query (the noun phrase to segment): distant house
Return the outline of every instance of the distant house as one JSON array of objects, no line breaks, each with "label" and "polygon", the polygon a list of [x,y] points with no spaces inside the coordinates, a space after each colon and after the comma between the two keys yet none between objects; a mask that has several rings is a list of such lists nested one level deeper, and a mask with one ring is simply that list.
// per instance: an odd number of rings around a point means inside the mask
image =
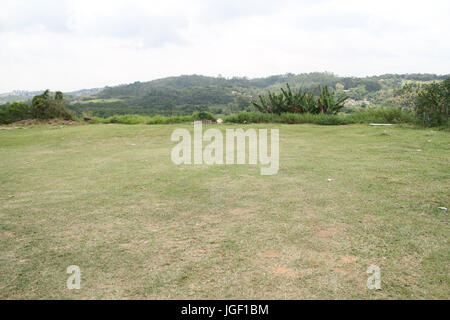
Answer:
[{"label": "distant house", "polygon": [[366,99],[362,100],[347,99],[344,105],[347,106],[353,106],[366,104],[364,105],[370,105],[371,103],[370,101]]}]

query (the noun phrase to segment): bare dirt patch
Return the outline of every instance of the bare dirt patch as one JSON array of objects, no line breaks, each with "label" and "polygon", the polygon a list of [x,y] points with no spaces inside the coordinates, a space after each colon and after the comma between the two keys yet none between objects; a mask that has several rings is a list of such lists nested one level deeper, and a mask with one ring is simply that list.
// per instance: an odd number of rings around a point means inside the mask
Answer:
[{"label": "bare dirt patch", "polygon": [[276,267],[273,271],[274,274],[279,275],[283,275],[291,277],[295,276],[295,271],[292,269],[285,267]]},{"label": "bare dirt patch", "polygon": [[265,250],[267,251],[263,251],[262,253],[265,258],[276,258],[281,256],[281,253],[276,251],[270,250]]},{"label": "bare dirt patch", "polygon": [[248,213],[250,211],[249,209],[239,208],[235,208],[233,209],[229,210],[230,214],[237,215]]},{"label": "bare dirt patch", "polygon": [[341,260],[343,264],[350,264],[355,262],[359,260],[359,258],[354,256],[346,256],[341,259]]},{"label": "bare dirt patch", "polygon": [[23,120],[12,123],[10,126],[21,126],[42,125],[47,124],[54,125],[79,125],[83,124],[82,122],[72,121],[74,120],[54,119],[30,119],[26,120]]},{"label": "bare dirt patch", "polygon": [[320,239],[323,240],[328,240],[340,234],[345,231],[346,227],[345,225],[336,225],[332,226],[317,230],[315,233],[315,236]]}]

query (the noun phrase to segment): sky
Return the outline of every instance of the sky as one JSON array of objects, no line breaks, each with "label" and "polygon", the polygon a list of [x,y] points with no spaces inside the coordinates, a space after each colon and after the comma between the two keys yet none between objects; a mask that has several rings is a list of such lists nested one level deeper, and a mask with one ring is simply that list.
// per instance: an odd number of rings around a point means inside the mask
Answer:
[{"label": "sky", "polygon": [[232,77],[263,77],[275,74],[327,71],[342,76],[364,76],[388,73],[427,73],[450,74],[450,42],[447,37],[450,30],[450,0],[382,0],[372,1],[350,0],[193,0],[186,1],[170,0],[158,1],[144,0],[0,0],[0,93],[15,90],[39,90],[46,89],[67,91],[108,86],[186,74]]}]

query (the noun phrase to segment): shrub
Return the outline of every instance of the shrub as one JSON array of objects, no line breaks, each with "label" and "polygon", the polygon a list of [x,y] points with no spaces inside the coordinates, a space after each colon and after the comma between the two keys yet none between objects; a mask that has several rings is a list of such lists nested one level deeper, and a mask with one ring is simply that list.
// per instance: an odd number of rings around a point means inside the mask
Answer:
[{"label": "shrub", "polygon": [[416,102],[416,113],[424,126],[448,126],[448,119],[450,103],[450,78],[448,78],[439,83],[433,82],[433,83],[422,86],[417,95]]},{"label": "shrub", "polygon": [[405,108],[414,112],[418,122],[425,126],[449,126],[448,118],[450,103],[450,77],[441,82],[435,82],[428,84],[409,84],[405,85],[400,89],[395,91],[394,103],[402,105]]},{"label": "shrub", "polygon": [[24,103],[14,102],[5,106],[0,109],[0,123],[7,124],[22,120],[29,119],[33,118],[33,111],[30,105]]},{"label": "shrub", "polygon": [[63,96],[63,94],[59,91],[55,93],[54,97],[51,97],[48,89],[43,94],[34,96],[32,100],[31,106],[33,111],[34,118],[43,119],[47,119],[60,118],[66,120],[72,120],[73,116],[71,112],[65,107],[65,102]]},{"label": "shrub", "polygon": [[210,113],[205,111],[198,111],[200,112],[195,112],[192,116],[194,120],[203,120],[216,121],[216,119],[213,114]]},{"label": "shrub", "polygon": [[34,96],[31,105],[23,103],[15,102],[0,109],[0,123],[6,124],[22,120],[37,118],[38,119],[51,119],[58,118],[66,120],[73,120],[74,118],[73,114],[66,108],[63,94],[59,91],[55,93],[54,97],[51,96],[49,90],[46,90],[43,94]]}]

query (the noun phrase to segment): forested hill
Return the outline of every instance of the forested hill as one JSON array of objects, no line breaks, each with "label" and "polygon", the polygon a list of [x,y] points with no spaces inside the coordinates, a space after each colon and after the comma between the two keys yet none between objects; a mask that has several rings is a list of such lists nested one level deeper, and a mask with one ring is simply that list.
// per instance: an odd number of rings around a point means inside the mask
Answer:
[{"label": "forested hill", "polygon": [[443,80],[450,75],[442,76],[430,74],[411,74],[399,75],[389,74],[364,78],[340,77],[330,73],[318,73],[276,75],[263,78],[250,79],[237,77],[229,79],[221,77],[210,77],[198,75],[187,75],[166,78],[145,82],[140,82],[112,87],[106,87],[102,89],[86,90],[65,94],[69,101],[69,108],[79,115],[86,114],[105,117],[117,114],[144,114],[153,115],[157,114],[170,115],[190,114],[195,111],[205,110],[218,114],[228,114],[243,110],[251,110],[250,102],[260,94],[265,93],[269,90],[276,91],[287,83],[293,88],[303,87],[310,90],[320,85],[327,85],[339,91],[345,92],[351,99],[369,101],[374,104],[388,103],[395,89],[408,82],[422,82]]}]

